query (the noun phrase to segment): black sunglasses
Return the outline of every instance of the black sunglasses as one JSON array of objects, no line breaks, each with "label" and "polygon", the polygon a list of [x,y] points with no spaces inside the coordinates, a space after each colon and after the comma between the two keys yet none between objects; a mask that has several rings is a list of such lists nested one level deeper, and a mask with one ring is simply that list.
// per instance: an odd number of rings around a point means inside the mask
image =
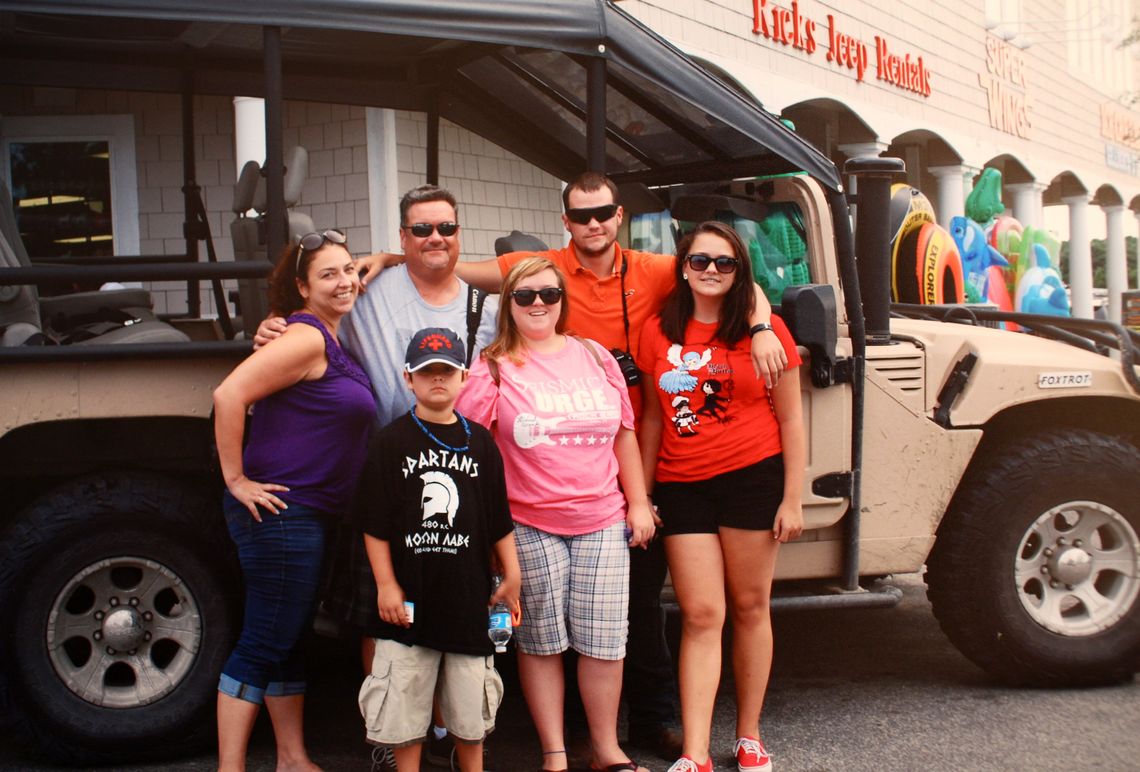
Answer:
[{"label": "black sunglasses", "polygon": [[571,222],[581,225],[588,225],[591,220],[596,220],[600,223],[607,221],[614,217],[618,208],[618,204],[610,204],[589,208],[570,208],[566,210],[566,216]]},{"label": "black sunglasses", "polygon": [[438,231],[441,237],[452,237],[458,230],[460,225],[456,222],[446,221],[437,224],[427,223],[416,223],[400,227],[409,231],[417,238],[426,238],[431,236],[434,231]]},{"label": "black sunglasses", "polygon": [[299,274],[301,258],[306,251],[311,252],[320,248],[326,242],[344,246],[347,242],[346,234],[338,229],[329,229],[322,232],[310,232],[301,236],[298,245],[298,253],[296,263],[295,272]]},{"label": "black sunglasses", "polygon": [[693,270],[699,272],[704,272],[710,264],[715,264],[716,272],[726,274],[734,273],[737,269],[739,262],[736,258],[730,256],[724,255],[714,257],[707,254],[699,253],[691,253],[686,257],[686,261]]},{"label": "black sunglasses", "polygon": [[535,301],[536,297],[541,299],[543,304],[549,306],[558,302],[562,299],[564,292],[562,288],[558,287],[546,287],[538,290],[532,289],[518,289],[513,291],[511,295],[517,305],[522,306],[531,306]]}]

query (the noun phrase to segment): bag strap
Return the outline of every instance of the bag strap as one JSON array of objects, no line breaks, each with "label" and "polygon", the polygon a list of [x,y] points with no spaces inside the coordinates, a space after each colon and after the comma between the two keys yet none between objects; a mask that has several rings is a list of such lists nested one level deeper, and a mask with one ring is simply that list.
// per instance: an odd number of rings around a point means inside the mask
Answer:
[{"label": "bag strap", "polygon": [[469,369],[473,359],[477,333],[480,324],[484,303],[486,299],[486,293],[472,285],[468,285],[467,308],[466,312],[467,332],[466,364]]},{"label": "bag strap", "polygon": [[604,368],[603,363],[595,347],[584,339],[576,335],[570,335],[570,337],[577,341],[591,353],[596,362],[600,367]]}]

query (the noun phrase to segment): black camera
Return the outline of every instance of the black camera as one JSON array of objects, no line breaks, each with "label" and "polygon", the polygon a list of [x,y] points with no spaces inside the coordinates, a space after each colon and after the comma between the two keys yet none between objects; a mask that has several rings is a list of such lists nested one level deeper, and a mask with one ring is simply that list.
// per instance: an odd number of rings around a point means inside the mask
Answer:
[{"label": "black camera", "polygon": [[626,383],[630,387],[638,386],[641,381],[641,373],[631,354],[621,349],[615,348],[610,350],[610,352],[617,362],[620,370]]}]

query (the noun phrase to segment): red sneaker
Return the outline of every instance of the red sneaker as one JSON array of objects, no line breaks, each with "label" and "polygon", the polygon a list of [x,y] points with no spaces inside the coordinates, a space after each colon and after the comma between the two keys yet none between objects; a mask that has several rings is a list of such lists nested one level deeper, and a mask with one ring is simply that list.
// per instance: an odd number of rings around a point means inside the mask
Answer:
[{"label": "red sneaker", "polygon": [[682,755],[679,759],[670,766],[667,772],[713,772],[714,769],[711,757],[703,764],[698,764],[690,757],[686,755]]},{"label": "red sneaker", "polygon": [[770,758],[763,745],[758,739],[747,737],[742,737],[737,740],[734,751],[739,772],[770,772],[772,766]]}]

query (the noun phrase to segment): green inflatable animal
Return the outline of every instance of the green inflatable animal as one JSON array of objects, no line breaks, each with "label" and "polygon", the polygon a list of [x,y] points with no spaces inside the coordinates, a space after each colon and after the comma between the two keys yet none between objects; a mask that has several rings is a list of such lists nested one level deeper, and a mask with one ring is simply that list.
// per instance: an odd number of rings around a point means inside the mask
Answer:
[{"label": "green inflatable animal", "polygon": [[982,172],[974,188],[966,199],[965,210],[967,216],[984,227],[995,217],[1003,212],[1005,208],[1001,200],[1002,180],[1001,171],[987,166]]}]

